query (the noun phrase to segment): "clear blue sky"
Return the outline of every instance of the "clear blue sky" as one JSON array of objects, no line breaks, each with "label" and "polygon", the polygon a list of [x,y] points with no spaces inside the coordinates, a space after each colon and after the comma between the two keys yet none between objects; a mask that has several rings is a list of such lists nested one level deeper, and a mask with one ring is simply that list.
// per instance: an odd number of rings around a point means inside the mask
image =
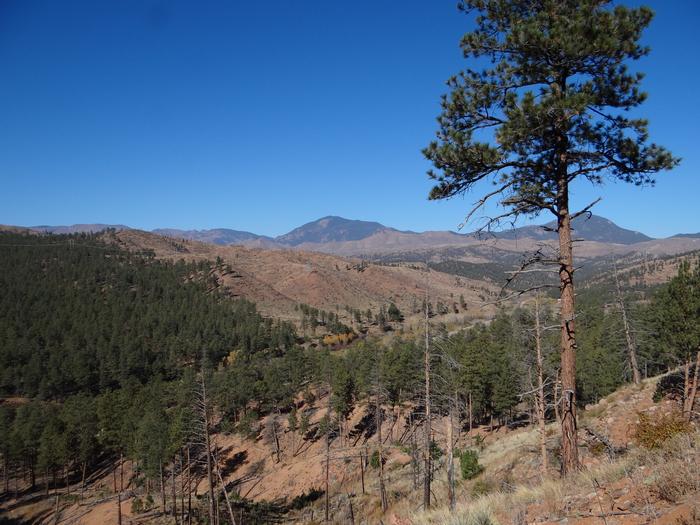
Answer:
[{"label": "clear blue sky", "polygon": [[[327,214],[377,221],[405,230],[455,229],[474,196],[446,202],[428,202],[427,164],[419,151],[433,138],[444,80],[464,66],[457,43],[470,24],[452,0],[362,1],[231,1],[209,2],[138,0],[103,1],[1,0],[0,15],[0,223],[26,225],[91,222],[120,223],[147,229],[159,227],[199,228],[226,227],[275,235]],[[700,231],[700,162],[698,92],[700,81],[700,3],[695,0],[653,0],[650,4],[658,15],[644,38],[654,51],[638,65],[648,75],[644,85],[650,96],[641,113],[650,118],[652,139],[668,147],[684,161],[674,172],[661,174],[656,188],[641,190],[615,183],[602,188],[576,188],[575,202],[582,203],[604,195],[595,211],[625,226],[656,236]]]}]

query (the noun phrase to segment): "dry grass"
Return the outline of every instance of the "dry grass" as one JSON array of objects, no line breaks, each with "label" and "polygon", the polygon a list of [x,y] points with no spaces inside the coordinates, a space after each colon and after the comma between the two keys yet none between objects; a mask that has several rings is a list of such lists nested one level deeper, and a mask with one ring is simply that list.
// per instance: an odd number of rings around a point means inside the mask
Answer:
[{"label": "dry grass", "polygon": [[661,500],[674,503],[690,495],[700,493],[700,433],[678,435],[656,450],[637,449],[619,461],[605,463],[566,479],[545,479],[540,484],[518,486],[511,492],[500,491],[459,503],[456,513],[450,513],[446,508],[416,513],[410,518],[415,525],[441,524],[454,525],[499,524],[499,516],[503,522],[512,523],[522,522],[523,509],[536,505],[538,514],[549,519],[561,519],[571,512],[569,506],[573,497],[593,492],[595,487],[609,485],[628,477],[633,489],[639,490],[639,513],[654,515],[654,502]]}]

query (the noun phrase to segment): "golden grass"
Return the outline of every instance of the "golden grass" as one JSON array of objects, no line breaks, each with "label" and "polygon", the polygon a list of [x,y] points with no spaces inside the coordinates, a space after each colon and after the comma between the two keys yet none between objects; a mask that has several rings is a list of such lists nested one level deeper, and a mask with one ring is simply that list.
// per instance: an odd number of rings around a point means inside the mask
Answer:
[{"label": "golden grass", "polygon": [[499,525],[498,517],[508,516],[507,523],[517,521],[517,514],[529,505],[538,505],[540,513],[550,519],[560,519],[566,516],[567,502],[574,496],[593,492],[597,486],[610,484],[628,476],[635,486],[646,488],[649,501],[662,499],[671,502],[676,502],[690,494],[700,493],[700,433],[682,435],[670,440],[661,448],[653,451],[638,449],[617,461],[604,463],[565,479],[545,479],[537,484],[516,486],[512,492],[499,491],[469,500],[460,501],[455,512],[451,512],[446,508],[414,513],[410,518],[415,525]]}]

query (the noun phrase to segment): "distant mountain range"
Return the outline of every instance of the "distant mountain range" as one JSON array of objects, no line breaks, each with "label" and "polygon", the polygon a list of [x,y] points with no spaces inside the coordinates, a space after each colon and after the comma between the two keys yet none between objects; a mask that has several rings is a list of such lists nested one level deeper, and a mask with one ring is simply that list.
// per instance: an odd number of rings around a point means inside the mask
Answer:
[{"label": "distant mountain range", "polygon": [[[185,230],[168,228],[156,229],[151,232],[172,238],[192,240],[219,245],[242,245],[255,248],[278,249],[298,249],[350,256],[377,256],[384,257],[388,254],[413,254],[416,260],[424,260],[426,252],[441,252],[467,249],[474,253],[480,249],[484,239],[490,239],[508,247],[513,242],[541,242],[556,241],[554,221],[541,226],[533,225],[478,236],[473,233],[462,234],[450,231],[431,231],[423,232],[401,231],[373,221],[352,220],[336,216],[327,216],[298,227],[285,234],[273,238],[249,232],[223,228],[200,230]],[[626,229],[603,217],[592,215],[578,217],[574,222],[574,238],[590,241],[596,252],[604,252],[600,245],[615,245],[618,253],[633,251],[646,251],[660,253],[682,251],[687,244],[689,250],[700,248],[700,234],[681,234],[665,239],[657,240],[637,231]],[[124,230],[129,228],[123,225],[78,224],[71,226],[40,226],[30,227],[33,231],[56,233],[96,232],[109,228]],[[668,250],[663,246],[670,245]]]}]

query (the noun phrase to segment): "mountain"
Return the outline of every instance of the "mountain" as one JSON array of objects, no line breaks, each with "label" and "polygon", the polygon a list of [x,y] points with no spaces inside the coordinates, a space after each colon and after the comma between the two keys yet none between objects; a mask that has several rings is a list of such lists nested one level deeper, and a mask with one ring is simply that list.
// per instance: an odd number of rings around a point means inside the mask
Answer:
[{"label": "mountain", "polygon": [[305,243],[320,243],[354,241],[361,240],[381,231],[387,230],[396,231],[377,222],[373,222],[357,220],[351,220],[336,216],[327,216],[294,229],[288,233],[275,238],[276,242],[284,245],[295,246]]},{"label": "mountain", "polygon": [[[650,237],[639,232],[622,228],[608,219],[595,215],[577,217],[573,222],[574,231],[573,236],[583,240],[628,245],[654,240]],[[503,239],[519,239],[526,238],[546,240],[553,240],[557,238],[556,232],[547,230],[556,228],[556,222],[552,221],[542,226],[527,226],[497,233],[496,237]]]},{"label": "mountain", "polygon": [[131,229],[127,226],[119,224],[113,225],[96,223],[98,224],[76,224],[68,226],[55,226],[43,225],[30,227],[29,229],[39,232],[46,233],[62,234],[83,233],[96,233],[107,229],[124,230]]},{"label": "mountain", "polygon": [[696,233],[693,233],[677,234],[670,238],[700,238],[700,232]]},{"label": "mountain", "polygon": [[260,239],[271,240],[269,237],[259,235],[249,232],[223,228],[203,230],[186,230],[164,228],[152,230],[152,233],[169,237],[200,241],[220,245],[238,244],[246,242],[255,241]]}]

